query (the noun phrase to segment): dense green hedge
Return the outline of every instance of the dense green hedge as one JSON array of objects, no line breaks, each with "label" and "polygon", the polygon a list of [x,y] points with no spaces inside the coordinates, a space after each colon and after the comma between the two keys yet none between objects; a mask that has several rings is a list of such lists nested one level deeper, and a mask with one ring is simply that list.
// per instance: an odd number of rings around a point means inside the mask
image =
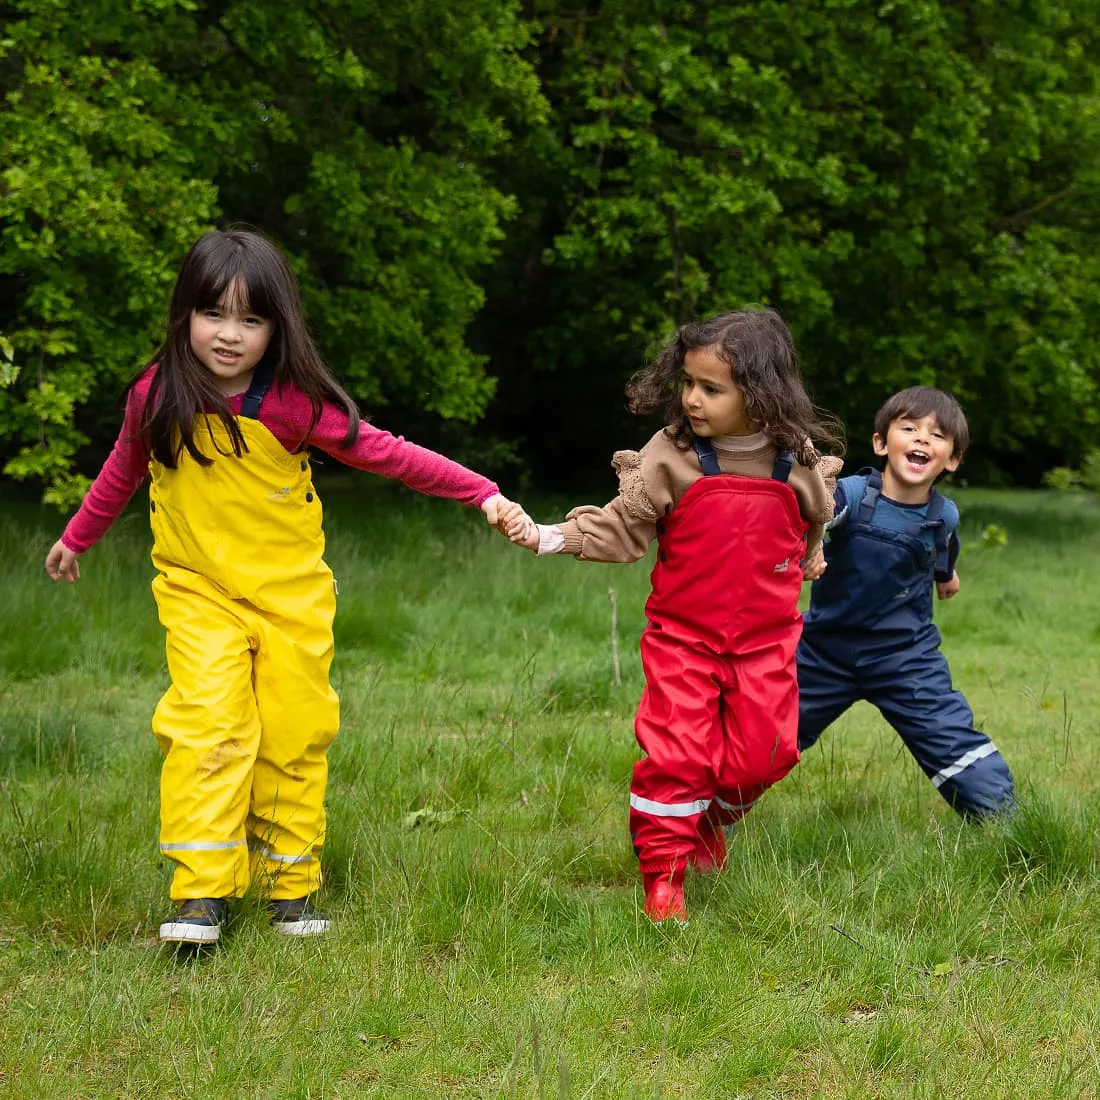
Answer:
[{"label": "dense green hedge", "polygon": [[268,231],[292,256],[321,345],[334,368],[371,412],[493,464],[513,452],[545,483],[568,476],[645,434],[623,422],[622,382],[678,320],[752,301],[780,307],[796,332],[813,393],[864,438],[873,409],[890,389],[921,380],[954,388],[970,411],[976,443],[970,470],[1034,481],[1046,466],[1075,465],[1100,441],[1097,53],[1100,7],[1066,0],[834,0],[691,3],[644,0],[566,5],[554,0],[417,0],[302,4],[294,0],[84,0],[19,0],[1,6],[0,321],[0,400],[0,459],[9,477],[41,480],[55,499],[73,498],[83,445],[108,442],[117,428],[116,396],[156,343],[176,265],[191,240],[208,225],[245,221]]}]

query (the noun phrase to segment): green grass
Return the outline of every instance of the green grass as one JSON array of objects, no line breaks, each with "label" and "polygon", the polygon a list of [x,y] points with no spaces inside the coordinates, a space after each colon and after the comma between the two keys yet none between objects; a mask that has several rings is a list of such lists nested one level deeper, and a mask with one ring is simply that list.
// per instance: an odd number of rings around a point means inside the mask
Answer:
[{"label": "green grass", "polygon": [[[40,563],[60,527],[54,514],[11,504],[0,515],[0,1016],[0,1095],[15,1097],[684,1097],[1095,1096],[1100,1075],[1100,807],[1096,779],[1100,766],[1100,583],[1095,576],[1100,507],[1084,496],[958,491],[967,543],[959,598],[936,609],[954,676],[1015,771],[1022,808],[1010,825],[967,828],[948,810],[875,711],[855,707],[745,821],[719,879],[689,879],[687,927],[652,926],[641,916],[638,878],[626,833],[626,795],[635,752],[631,718],[642,684],[637,651],[649,570],[536,560],[491,535],[474,513],[361,479],[328,490],[329,559],[341,583],[334,680],[343,702],[343,729],[332,753],[324,906],[337,922],[330,937],[296,944],[275,939],[252,901],[241,905],[223,948],[210,958],[180,959],[155,945],[169,875],[157,852],[158,751],[148,725],[165,682],[162,639],[149,589],[148,532],[140,507],[84,559],[77,586],[50,585]],[[608,587],[617,596],[623,684],[611,685]],[[1008,531],[1007,546],[981,548],[981,531],[993,523]]]}]

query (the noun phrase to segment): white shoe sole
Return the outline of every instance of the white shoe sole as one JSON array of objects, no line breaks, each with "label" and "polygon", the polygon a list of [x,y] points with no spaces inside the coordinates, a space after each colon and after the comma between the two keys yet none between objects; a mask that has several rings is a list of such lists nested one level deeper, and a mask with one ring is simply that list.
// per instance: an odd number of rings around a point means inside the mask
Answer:
[{"label": "white shoe sole", "polygon": [[220,927],[216,925],[205,926],[182,922],[169,921],[161,925],[159,929],[159,941],[166,942],[201,944],[208,944],[217,942],[220,935]]},{"label": "white shoe sole", "polygon": [[279,922],[275,920],[271,922],[273,928],[282,935],[295,936],[313,936],[327,933],[332,925],[328,919],[314,918],[304,920]]}]

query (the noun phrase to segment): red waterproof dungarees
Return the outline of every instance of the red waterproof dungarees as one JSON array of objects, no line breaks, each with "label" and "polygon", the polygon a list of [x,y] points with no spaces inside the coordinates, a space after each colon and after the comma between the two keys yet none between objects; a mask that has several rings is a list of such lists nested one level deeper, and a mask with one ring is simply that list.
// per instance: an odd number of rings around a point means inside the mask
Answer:
[{"label": "red waterproof dungarees", "polygon": [[685,866],[704,814],[718,827],[737,821],[765,790],[797,764],[798,694],[794,655],[802,628],[798,607],[807,528],[794,492],[785,481],[791,458],[781,454],[772,479],[719,474],[710,445],[695,441],[705,471],[714,471],[693,484],[657,528],[659,549],[641,644],[646,686],[635,720],[636,736],[646,755],[634,767],[630,796],[630,830],[642,873],[673,872]]}]

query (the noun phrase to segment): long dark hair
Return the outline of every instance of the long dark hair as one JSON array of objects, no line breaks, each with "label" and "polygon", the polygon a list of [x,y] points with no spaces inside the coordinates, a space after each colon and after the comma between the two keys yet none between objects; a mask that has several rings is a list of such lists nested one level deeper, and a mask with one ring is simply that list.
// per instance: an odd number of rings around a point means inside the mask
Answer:
[{"label": "long dark hair", "polygon": [[696,349],[710,349],[729,366],[732,380],[743,392],[747,416],[782,450],[791,450],[803,466],[812,467],[820,460],[814,444],[821,443],[843,451],[843,430],[836,418],[815,406],[806,393],[791,335],[778,313],[770,309],[745,309],[682,325],[653,361],[634,376],[627,385],[630,411],[643,414],[666,409],[666,431],[681,449],[688,449],[693,438],[690,422],[681,405],[682,375],[686,353]]},{"label": "long dark hair", "polygon": [[[216,308],[235,280],[239,280],[240,308],[272,322],[272,336],[258,369],[271,366],[275,387],[291,382],[309,397],[313,416],[302,442],[319,421],[326,400],[345,407],[350,421],[343,446],[350,446],[359,435],[360,415],[356,406],[326,368],[309,333],[294,276],[281,252],[261,234],[248,230],[208,231],[195,242],[182,262],[172,295],[164,342],[138,378],[155,362],[158,366],[145,405],[140,434],[154,459],[172,469],[185,449],[200,465],[209,465],[214,459],[202,453],[195,442],[195,421],[203,412],[216,414],[227,429],[235,456],[247,449],[243,435],[215,378],[197,358],[191,348],[190,329],[192,311]],[[211,441],[218,453],[225,453],[211,434]]]}]

